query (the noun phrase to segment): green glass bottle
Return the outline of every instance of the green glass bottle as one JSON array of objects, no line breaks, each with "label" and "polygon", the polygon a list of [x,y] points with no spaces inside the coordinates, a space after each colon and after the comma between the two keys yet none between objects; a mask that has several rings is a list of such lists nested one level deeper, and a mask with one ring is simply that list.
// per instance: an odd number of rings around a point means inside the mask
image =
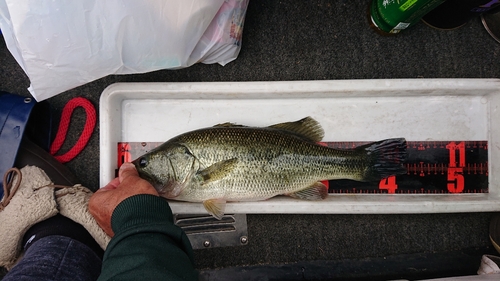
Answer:
[{"label": "green glass bottle", "polygon": [[395,34],[400,32],[415,24],[426,14],[444,2],[446,0],[373,0],[370,7],[371,22],[376,29],[384,33]]}]

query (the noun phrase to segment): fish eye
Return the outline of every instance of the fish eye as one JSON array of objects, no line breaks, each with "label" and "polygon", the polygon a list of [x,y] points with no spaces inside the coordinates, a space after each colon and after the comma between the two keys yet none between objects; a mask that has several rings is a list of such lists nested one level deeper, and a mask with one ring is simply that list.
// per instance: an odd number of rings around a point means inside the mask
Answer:
[{"label": "fish eye", "polygon": [[141,167],[145,167],[146,165],[147,167],[148,161],[145,157],[141,157],[139,160],[139,166]]}]

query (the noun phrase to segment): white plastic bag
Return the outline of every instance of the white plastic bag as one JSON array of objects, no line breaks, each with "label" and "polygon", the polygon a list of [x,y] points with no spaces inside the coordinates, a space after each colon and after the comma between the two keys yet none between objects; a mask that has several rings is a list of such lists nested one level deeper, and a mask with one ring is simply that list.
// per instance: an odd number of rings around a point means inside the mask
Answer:
[{"label": "white plastic bag", "polygon": [[0,0],[0,26],[8,48],[29,78],[31,83],[29,90],[36,100],[41,101],[72,88],[111,74],[124,74],[141,73],[164,69],[175,69],[187,67],[197,62],[226,64],[236,58],[240,49],[241,30],[248,0],[146,0],[139,1],[129,0]]},{"label": "white plastic bag", "polygon": [[236,59],[241,48],[241,41],[245,16],[249,0],[226,0],[221,7],[215,17],[198,43],[191,56],[193,60],[195,59],[200,62],[208,64],[213,63],[217,63],[224,65]]}]

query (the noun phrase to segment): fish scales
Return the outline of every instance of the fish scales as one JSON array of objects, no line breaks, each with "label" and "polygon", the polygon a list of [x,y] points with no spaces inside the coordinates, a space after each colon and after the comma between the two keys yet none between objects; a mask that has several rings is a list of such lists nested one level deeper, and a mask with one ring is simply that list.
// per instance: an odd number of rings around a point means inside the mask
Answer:
[{"label": "fish scales", "polygon": [[238,158],[238,164],[231,173],[231,176],[220,180],[200,190],[191,189],[189,193],[182,193],[179,199],[188,198],[195,200],[203,200],[208,197],[222,197],[228,200],[252,200],[265,199],[280,194],[291,192],[321,179],[332,179],[349,177],[356,178],[355,173],[360,170],[359,166],[363,162],[362,155],[358,155],[353,151],[337,150],[315,144],[290,134],[285,134],[275,129],[247,128],[210,128],[201,130],[172,139],[171,141],[184,144],[199,161],[202,169],[221,161],[233,158]]}]

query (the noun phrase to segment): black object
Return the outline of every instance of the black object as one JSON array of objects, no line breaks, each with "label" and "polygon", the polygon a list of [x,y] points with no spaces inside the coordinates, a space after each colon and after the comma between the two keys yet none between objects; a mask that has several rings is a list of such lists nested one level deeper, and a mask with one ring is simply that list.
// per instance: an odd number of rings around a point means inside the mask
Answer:
[{"label": "black object", "polygon": [[[20,168],[30,164],[36,166],[44,170],[54,184],[67,185],[73,185],[79,182],[77,178],[62,164],[57,161],[53,156],[48,153],[50,143],[52,115],[50,105],[45,102],[37,103],[34,99],[5,92],[0,92],[0,175],[3,176],[6,171],[14,166]],[[3,198],[3,183],[0,181],[0,198]]]},{"label": "black object", "polygon": [[57,215],[34,225],[26,232],[23,238],[22,243],[25,251],[33,244],[37,241],[45,237],[55,235],[63,236],[71,238],[84,244],[91,249],[102,259],[104,252],[87,230],[81,225],[64,216],[57,214]]},{"label": "black object", "polygon": [[[24,132],[27,125],[30,114],[36,102],[32,99],[11,94],[4,92],[0,92],[0,170],[0,174],[2,177],[7,170],[13,167],[19,146],[24,135]],[[3,197],[3,183],[0,183],[0,198]]]},{"label": "black object", "polygon": [[24,138],[22,141],[18,151],[14,166],[21,168],[27,165],[37,166],[43,170],[54,184],[71,186],[79,182],[75,175],[64,165],[57,161],[53,156],[36,144],[27,138]]},{"label": "black object", "polygon": [[421,19],[430,26],[435,28],[448,30],[458,28],[464,25],[474,17],[479,16],[483,13],[490,12],[500,6],[500,2],[493,0],[448,0],[443,3],[427,14]]},{"label": "black object", "polygon": [[488,12],[481,15],[481,18],[483,25],[488,33],[498,42],[500,43],[500,4],[498,7]]},{"label": "black object", "polygon": [[400,279],[407,280],[415,280],[441,278],[446,277],[476,275],[483,254],[496,254],[492,248],[480,248],[442,253],[420,253],[358,259],[305,261],[287,264],[246,266],[201,270],[199,280],[206,281],[261,280],[285,280],[289,281],[310,280],[318,281],[329,280],[338,280],[361,281],[367,280],[380,281]]}]

